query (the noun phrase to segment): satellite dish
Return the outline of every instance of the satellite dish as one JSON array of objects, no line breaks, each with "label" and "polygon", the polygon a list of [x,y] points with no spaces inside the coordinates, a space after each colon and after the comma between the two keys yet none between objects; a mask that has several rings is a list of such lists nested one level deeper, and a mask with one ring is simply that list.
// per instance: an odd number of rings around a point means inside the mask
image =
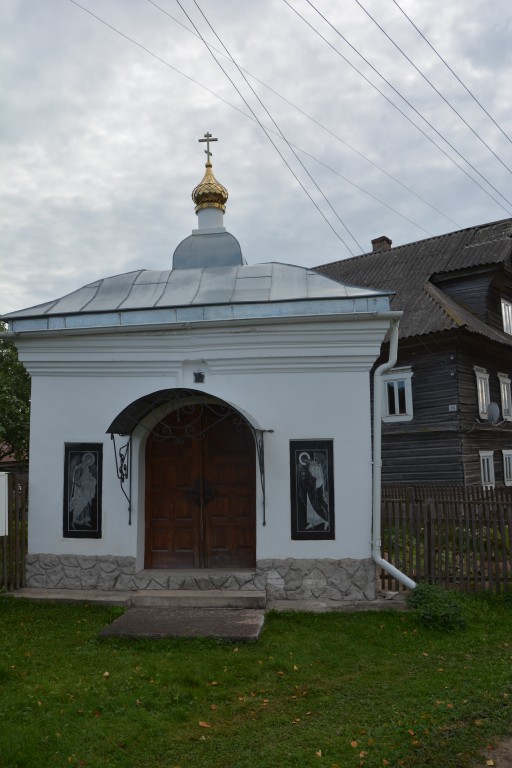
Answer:
[{"label": "satellite dish", "polygon": [[495,402],[490,402],[487,409],[487,415],[489,420],[491,424],[496,425],[500,419],[500,410],[499,405]]}]

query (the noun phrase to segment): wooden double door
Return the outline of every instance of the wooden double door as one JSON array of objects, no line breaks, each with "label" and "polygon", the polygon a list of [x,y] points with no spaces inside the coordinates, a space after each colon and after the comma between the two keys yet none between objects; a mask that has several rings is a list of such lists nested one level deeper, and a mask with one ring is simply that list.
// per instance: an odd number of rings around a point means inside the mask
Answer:
[{"label": "wooden double door", "polygon": [[256,558],[256,532],[255,515],[256,467],[254,439],[250,429],[235,411],[195,405],[174,412],[159,424],[148,438],[146,446],[146,493],[145,568],[239,568],[254,567]]}]

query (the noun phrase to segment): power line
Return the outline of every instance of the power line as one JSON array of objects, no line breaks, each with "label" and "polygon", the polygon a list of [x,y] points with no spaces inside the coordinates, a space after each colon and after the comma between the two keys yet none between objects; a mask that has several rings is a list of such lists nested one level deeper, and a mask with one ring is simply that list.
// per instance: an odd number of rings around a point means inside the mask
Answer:
[{"label": "power line", "polygon": [[[132,43],[158,61],[216,98],[239,114],[257,124],[259,123],[254,117],[236,106],[206,86],[180,70],[138,42],[83,6],[75,0],[68,0],[76,6],[91,16],[124,39]],[[410,223],[418,229],[430,235],[429,231],[393,207],[340,173],[331,166],[320,160],[297,145],[293,144],[294,148],[326,168],[352,186],[373,199],[381,205],[387,208],[404,220]],[[411,193],[417,197],[458,227],[461,226],[441,211],[430,204],[411,190]],[[178,22],[182,27],[192,34],[196,34],[180,22]],[[277,136],[280,135],[267,126],[266,130]],[[409,191],[407,187],[397,180],[399,184]],[[200,39],[199,35],[194,35]],[[368,158],[368,162],[373,163]]]},{"label": "power line", "polygon": [[[461,225],[435,206],[378,164],[319,121],[246,69],[238,65],[242,71],[308,119],[367,162],[426,205],[449,221],[457,227]],[[153,6],[190,34],[201,40],[197,33],[152,0],[146,0]],[[401,214],[393,208],[340,174],[336,174],[346,181],[364,192],[423,231],[429,233],[425,229]],[[306,154],[335,173],[337,173],[334,169],[298,147],[294,145],[296,149]],[[211,46],[214,51],[223,57],[229,59],[227,55],[215,47]]]},{"label": "power line", "polygon": [[[388,86],[420,117],[451,149],[490,187],[506,201],[512,207],[512,202],[485,177],[476,168],[472,163],[449,142],[401,93],[380,73],[378,69],[371,64],[356,48],[314,5],[310,0],[305,0],[310,6],[333,30]],[[508,214],[512,213],[512,210],[506,208],[491,195],[490,195]],[[314,27],[307,22],[321,38],[328,42]],[[329,43],[328,44],[341,56],[340,52]],[[480,186],[476,180],[468,174],[465,174]],[[441,149],[436,143],[429,138],[434,145]],[[449,155],[445,152],[446,156],[455,162]],[[288,0],[283,1],[290,7]],[[410,121],[415,127],[419,129],[414,122]],[[387,100],[396,107],[388,98]]]},{"label": "power line", "polygon": [[497,122],[476,97],[442,56],[398,3],[397,0],[391,0],[404,16],[416,30],[423,39],[436,55],[448,69],[460,84],[483,111],[508,141],[512,144],[512,140],[510,137]]},{"label": "power line", "polygon": [[[174,72],[182,76],[211,95],[218,99],[227,106],[236,111],[241,115],[257,124],[259,122],[252,116],[225,99],[217,93],[172,65],[144,46],[83,6],[75,0],[68,0],[111,30],[129,42],[135,45],[155,59],[169,68]],[[307,152],[299,146],[293,145],[297,150],[306,155],[325,167],[348,183],[373,199],[422,231],[431,234],[421,226],[394,208],[338,172],[333,168]],[[279,135],[268,126],[266,130],[276,135]],[[179,21],[178,23],[193,34],[195,34]],[[444,214],[441,214],[450,221],[453,221]],[[458,226],[457,222],[451,222]],[[195,35],[200,39],[200,35]]]},{"label": "power line", "polygon": [[[498,200],[484,187],[442,147],[438,144],[397,105],[367,77],[306,19],[286,0],[282,0],[287,6],[351,67],[395,109],[401,114],[431,143],[438,149],[476,185],[509,215],[512,210],[506,207]],[[433,131],[455,151],[479,176],[511,206],[511,202],[497,189],[457,150],[429,123],[413,105],[408,102],[388,80],[363,56],[357,50],[331,23],[313,5],[309,0],[305,0],[325,21],[365,62],[415,113],[431,127]]]},{"label": "power line", "polygon": [[[293,170],[288,162],[280,151],[268,132],[263,125],[252,108],[229,75],[215,56],[209,45],[201,34],[192,20],[181,4],[180,0],[175,0],[182,10],[184,14],[197,32],[214,60],[229,80],[252,114],[279,155],[307,196],[317,209],[328,225],[334,233],[352,255],[354,255],[352,250],[338,232],[334,228],[316,202]],[[272,117],[270,113],[247,80],[244,75],[242,75],[256,97],[278,130],[282,138],[287,144],[292,151],[295,157],[306,172],[317,189],[322,195],[348,233],[356,243],[362,252],[365,252],[332,206],[330,202],[320,188],[288,142],[276,122]],[[193,1],[210,28],[226,51],[230,59],[237,66],[235,61],[224,44],[220,39],[210,23],[200,8],[196,0]]]},{"label": "power line", "polygon": [[436,93],[459,118],[473,134],[491,153],[506,170],[512,175],[512,170],[474,129],[452,104],[410,58],[370,13],[359,0],[353,0],[355,2],[394,46]]}]

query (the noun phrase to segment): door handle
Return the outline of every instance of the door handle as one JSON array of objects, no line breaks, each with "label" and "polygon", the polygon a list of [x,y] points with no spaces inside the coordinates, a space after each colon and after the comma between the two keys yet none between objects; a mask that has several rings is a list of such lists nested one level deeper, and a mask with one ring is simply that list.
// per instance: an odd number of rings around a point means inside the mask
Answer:
[{"label": "door handle", "polygon": [[200,506],[202,502],[205,507],[213,500],[214,494],[207,481],[203,481],[203,488],[201,494],[201,484],[199,479],[186,491],[186,495],[197,505]]}]

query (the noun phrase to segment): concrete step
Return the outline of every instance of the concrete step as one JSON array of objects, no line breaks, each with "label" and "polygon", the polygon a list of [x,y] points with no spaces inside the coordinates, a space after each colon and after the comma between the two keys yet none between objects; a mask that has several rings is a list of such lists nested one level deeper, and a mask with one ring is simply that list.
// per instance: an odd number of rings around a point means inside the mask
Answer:
[{"label": "concrete step", "polygon": [[136,573],[134,578],[137,589],[146,591],[169,590],[173,591],[210,590],[255,590],[256,571],[252,569],[154,569],[148,570],[144,569]]},{"label": "concrete step", "polygon": [[130,599],[133,593],[130,591],[113,591],[86,589],[87,590],[78,590],[51,588],[46,588],[24,587],[10,593],[4,593],[1,599],[19,599],[36,602],[51,602],[74,603],[78,602],[102,605],[126,606],[130,604]]},{"label": "concrete step", "polygon": [[251,609],[264,609],[266,605],[266,592],[257,590],[229,590],[225,589],[189,590],[171,590],[160,589],[156,590],[142,590],[132,593],[130,600],[131,605],[139,607],[188,608]]},{"label": "concrete step", "polygon": [[100,632],[100,637],[162,638],[175,637],[217,637],[234,642],[258,640],[265,620],[265,611],[258,609],[245,609],[237,610],[222,608],[207,609],[203,608],[184,608],[133,606],[123,615],[115,620]]}]

